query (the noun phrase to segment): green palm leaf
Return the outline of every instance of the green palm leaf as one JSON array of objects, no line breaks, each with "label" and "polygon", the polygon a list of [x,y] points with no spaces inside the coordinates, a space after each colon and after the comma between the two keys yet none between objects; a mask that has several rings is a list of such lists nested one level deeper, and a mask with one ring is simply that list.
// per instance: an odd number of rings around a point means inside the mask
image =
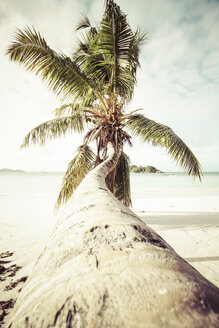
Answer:
[{"label": "green palm leaf", "polygon": [[98,51],[104,55],[105,63],[110,62],[110,85],[111,91],[127,98],[131,98],[131,96],[133,91],[134,83],[133,75],[129,68],[129,63],[130,45],[134,35],[127,21],[126,16],[120,9],[118,5],[114,3],[115,2],[110,0],[106,2],[106,6],[103,18],[100,27],[100,31],[98,36],[99,44],[100,45]]},{"label": "green palm leaf", "polygon": [[68,104],[64,104],[54,110],[55,116],[60,117],[65,115],[72,116],[78,114],[83,116],[84,112],[83,114],[84,106],[83,107],[81,103],[70,103]]},{"label": "green palm leaf", "polygon": [[87,145],[83,145],[78,148],[77,152],[79,152],[77,154],[69,164],[66,172],[63,178],[62,187],[57,200],[56,204],[56,208],[58,208],[61,204],[66,202],[72,195],[77,187],[92,168],[93,167],[95,155]]},{"label": "green palm leaf", "polygon": [[201,166],[195,156],[187,145],[174,133],[172,129],[166,126],[149,119],[140,114],[130,115],[132,116],[127,117],[127,124],[130,130],[136,135],[140,136],[143,141],[150,143],[155,146],[159,146],[163,147],[167,149],[168,153],[189,175],[198,176],[201,181],[202,170]]},{"label": "green palm leaf", "polygon": [[79,132],[79,133],[83,131],[84,129],[84,119],[81,115],[77,114],[73,116],[62,117],[51,120],[44,123],[36,127],[28,133],[23,142],[21,146],[23,148],[28,146],[31,144],[35,144],[39,143],[40,145],[44,145],[47,139],[53,139],[72,131]]},{"label": "green palm leaf", "polygon": [[142,46],[147,38],[147,34],[145,33],[141,33],[140,29],[137,29],[130,43],[129,52],[129,60],[133,76],[135,76],[134,77],[136,83],[136,76],[137,68],[140,67],[139,57],[140,53],[141,46]]},{"label": "green palm leaf", "polygon": [[47,84],[54,93],[58,95],[62,94],[67,99],[77,99],[86,104],[92,102],[98,98],[103,102],[102,96],[97,91],[92,81],[88,79],[86,75],[82,73],[77,65],[68,57],[63,54],[58,54],[48,46],[44,38],[42,38],[40,34],[33,29],[33,31],[28,27],[23,30],[25,31],[18,30],[15,37],[15,41],[11,44],[7,50],[7,54],[10,55],[10,59],[24,64],[27,70],[32,71],[41,76],[42,80],[47,82]]},{"label": "green palm leaf", "polygon": [[124,205],[129,206],[131,205],[131,200],[130,181],[129,158],[128,157],[124,152],[122,152],[118,162],[115,180],[114,191],[115,196],[121,201]]},{"label": "green palm leaf", "polygon": [[98,42],[99,44],[97,32],[94,32],[91,28],[88,32],[84,33],[83,38],[78,41],[78,47],[76,51],[73,56],[74,60],[80,68],[83,73],[95,82],[95,85],[98,90],[106,95],[108,93],[109,85],[109,76],[110,68],[112,65],[112,59],[104,57],[102,53],[97,50],[99,49]]}]

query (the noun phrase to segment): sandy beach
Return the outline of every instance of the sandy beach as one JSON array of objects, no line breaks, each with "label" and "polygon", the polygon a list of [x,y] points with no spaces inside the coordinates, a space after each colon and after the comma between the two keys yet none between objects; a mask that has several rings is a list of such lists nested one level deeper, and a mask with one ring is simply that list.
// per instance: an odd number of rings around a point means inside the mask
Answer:
[{"label": "sandy beach", "polygon": [[[184,196],[186,197],[172,197],[172,195],[155,195],[151,194],[150,197],[142,198],[133,200],[133,209],[140,218],[157,232],[174,248],[176,252],[193,266],[204,276],[219,287],[219,254],[218,250],[219,240],[219,196],[214,195],[206,196],[200,195],[196,197]],[[33,266],[45,245],[49,235],[54,225],[56,218],[51,212],[53,198],[51,197],[50,202],[40,196],[33,201],[28,203],[25,208],[24,203],[20,202],[20,208],[23,206],[25,210],[25,215],[8,219],[1,218],[0,225],[0,242],[1,256],[0,260],[1,276],[1,296],[0,294],[1,308],[0,317],[3,328],[7,322],[8,315],[26,279],[30,274]]]},{"label": "sandy beach", "polygon": [[187,261],[204,276],[213,283],[219,287],[219,254],[218,250],[219,240],[219,213],[167,213],[151,213],[147,216],[141,216],[142,219],[159,234],[174,248],[177,253]]},{"label": "sandy beach", "polygon": [[[165,198],[161,195],[157,198],[147,198],[144,202],[141,200],[135,200],[133,203],[133,209],[147,225],[151,227],[167,241],[174,249],[177,253],[187,261],[203,275],[215,285],[219,286],[219,253],[218,249],[219,243],[219,196],[204,194],[194,197],[187,195],[184,197],[168,197],[168,193]],[[156,212],[158,202],[160,211]],[[143,208],[147,207],[149,211],[145,212]]]}]

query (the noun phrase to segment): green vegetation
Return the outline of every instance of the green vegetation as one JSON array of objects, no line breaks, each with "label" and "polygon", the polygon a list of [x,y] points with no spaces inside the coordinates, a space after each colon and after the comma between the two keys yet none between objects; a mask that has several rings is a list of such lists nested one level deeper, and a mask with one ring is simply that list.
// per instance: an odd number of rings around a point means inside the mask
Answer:
[{"label": "green vegetation", "polygon": [[[39,32],[28,27],[23,30],[18,30],[15,36],[15,40],[9,45],[7,53],[12,61],[21,63],[30,71],[40,76],[50,89],[66,103],[55,110],[55,118],[38,126],[29,132],[25,138],[22,147],[26,147],[33,143],[43,145],[47,140],[56,138],[67,133],[82,133],[86,130],[83,143],[78,149],[76,155],[70,163],[64,176],[61,190],[57,202],[57,207],[63,202],[67,201],[82,180],[89,171],[107,158],[107,143],[111,141],[116,150],[122,151],[116,167],[108,177],[107,182],[109,189],[127,206],[131,204],[129,173],[129,159],[122,149],[125,143],[132,146],[132,135],[139,136],[142,140],[155,146],[160,146],[165,148],[170,156],[190,175],[201,177],[201,166],[192,152],[182,140],[168,127],[147,118],[136,110],[127,112],[127,107],[133,97],[137,69],[140,65],[139,60],[140,50],[146,37],[138,29],[134,32],[129,25],[126,16],[113,0],[106,0],[102,19],[98,27],[93,27],[85,13],[81,19],[76,30],[82,32],[78,39],[78,45],[70,57],[51,49]],[[90,149],[89,144],[94,141],[96,145],[95,153]]]},{"label": "green vegetation", "polygon": [[1,170],[0,168],[0,172],[7,173],[14,173],[12,172],[19,173],[24,173],[25,171],[17,169],[13,170],[15,169],[2,168]]},{"label": "green vegetation", "polygon": [[130,165],[130,172],[137,173],[165,173],[161,171],[152,166],[145,166],[147,167],[142,166]]}]

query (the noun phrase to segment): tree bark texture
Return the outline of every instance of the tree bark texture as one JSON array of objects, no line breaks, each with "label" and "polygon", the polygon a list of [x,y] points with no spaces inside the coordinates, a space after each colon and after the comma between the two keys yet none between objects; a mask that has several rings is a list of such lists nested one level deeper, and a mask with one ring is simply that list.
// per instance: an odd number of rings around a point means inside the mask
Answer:
[{"label": "tree bark texture", "polygon": [[131,210],[120,203],[106,187],[105,178],[115,165],[120,155],[114,152],[111,143],[108,147],[111,154],[109,158],[89,173],[79,186],[60,214],[58,220],[47,244],[34,267],[33,271],[22,290],[11,314],[9,327],[13,328],[18,327],[46,328],[50,327],[99,328],[157,328],[163,327],[174,328],[181,327],[196,328],[219,327],[219,289],[207,280],[189,264],[179,256],[163,239],[136,216]]}]

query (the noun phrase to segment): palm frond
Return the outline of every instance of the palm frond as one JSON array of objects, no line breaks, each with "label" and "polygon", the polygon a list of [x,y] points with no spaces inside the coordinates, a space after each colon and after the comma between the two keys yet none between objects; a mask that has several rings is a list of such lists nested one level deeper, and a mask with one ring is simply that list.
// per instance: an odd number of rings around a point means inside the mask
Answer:
[{"label": "palm frond", "polygon": [[28,146],[31,144],[35,145],[36,144],[44,145],[46,141],[47,140],[56,138],[62,135],[64,135],[68,132],[72,132],[73,131],[81,133],[84,129],[84,119],[81,115],[77,114],[73,116],[62,117],[51,120],[41,124],[30,131],[26,136],[21,146],[23,148]]},{"label": "palm frond", "polygon": [[152,143],[153,146],[160,146],[166,148],[168,153],[176,162],[181,167],[190,175],[198,176],[201,181],[202,170],[201,166],[197,159],[188,146],[174,133],[172,129],[166,126],[149,119],[140,114],[135,114],[127,118],[127,124],[130,130],[132,130],[133,134],[141,137],[144,142]]},{"label": "palm frond", "polygon": [[98,37],[100,44],[99,51],[103,54],[105,59],[110,58],[111,59],[110,72],[110,83],[111,91],[127,98],[131,98],[133,90],[134,84],[133,76],[129,68],[129,58],[131,41],[133,40],[133,33],[127,21],[126,16],[121,10],[119,6],[113,1],[107,1],[105,10],[103,18],[100,27],[100,31]]},{"label": "palm frond", "polygon": [[140,31],[140,29],[137,29],[133,36],[133,37],[130,43],[129,52],[129,60],[131,67],[132,73],[136,83],[136,76],[137,68],[140,67],[140,63],[139,58],[141,48],[147,38],[147,34]]},{"label": "palm frond", "polygon": [[76,27],[76,31],[80,31],[79,30],[91,27],[90,21],[87,15],[85,15],[87,14],[83,12],[81,16],[81,18]]},{"label": "palm frond", "polygon": [[131,200],[130,181],[129,158],[128,157],[123,151],[118,161],[117,169],[116,173],[114,189],[114,194],[123,204],[127,206],[131,206]]},{"label": "palm frond", "polygon": [[[140,47],[144,40],[144,36],[138,29],[134,34],[127,21],[126,15],[121,10],[119,6],[113,1],[106,1],[104,14],[99,29],[94,31],[90,29],[83,34],[83,40],[79,39],[77,49],[73,56],[73,60],[77,63],[83,73],[92,80],[95,80],[96,88],[105,94],[111,96],[112,93],[125,99],[126,102],[132,98],[134,87],[136,80],[136,70],[139,65],[139,59]],[[81,22],[83,27],[89,25],[85,17],[85,22]]]},{"label": "palm frond", "polygon": [[77,41],[77,47],[73,54],[73,59],[81,68],[81,63],[86,63],[86,59],[92,54],[96,46],[97,38],[97,31],[95,28],[91,28],[83,34]]},{"label": "palm frond", "polygon": [[[114,1],[110,0],[111,1],[107,1],[106,7],[100,27],[100,38],[103,37],[102,42],[103,40],[103,52],[111,54],[114,56],[115,60],[120,59],[129,60],[129,47],[134,35],[127,20],[126,15],[122,12],[120,8]],[[115,57],[118,56],[118,58]]]},{"label": "palm frond", "polygon": [[94,164],[94,161],[95,155],[92,151],[89,146],[85,145],[83,145],[78,148],[77,152],[79,152],[77,154],[69,164],[66,172],[63,178],[61,191],[60,191],[56,204],[56,208],[57,208],[63,203],[64,203],[71,197],[75,190],[87,174],[92,168]]},{"label": "palm frond", "polygon": [[32,30],[27,26],[24,31],[18,30],[15,36],[15,41],[8,47],[7,52],[11,60],[23,63],[27,70],[35,72],[35,74],[40,76],[42,80],[46,82],[48,86],[54,93],[58,95],[62,94],[67,99],[71,99],[73,98],[79,100],[85,104],[87,104],[98,98],[103,102],[103,98],[97,91],[94,84],[87,77],[71,59],[63,54],[59,54],[50,48],[43,37],[34,29]]},{"label": "palm frond", "polygon": [[88,144],[92,141],[96,139],[97,140],[100,136],[101,138],[101,132],[103,132],[103,128],[100,124],[99,126],[97,126],[88,131],[84,137],[84,142]]},{"label": "palm frond", "polygon": [[72,116],[76,114],[78,114],[83,115],[84,105],[83,107],[81,103],[71,103],[67,104],[64,104],[54,110],[54,112],[55,116],[60,117],[65,115]]},{"label": "palm frond", "polygon": [[95,81],[96,88],[105,94],[107,94],[107,90],[109,87],[109,72],[112,65],[112,61],[108,58],[104,57],[102,53],[98,51],[99,47],[99,36],[97,35],[97,31],[95,32],[91,29],[83,35],[83,40],[79,39],[77,49],[73,56],[74,60],[80,68],[82,72],[83,72],[91,79]]}]

